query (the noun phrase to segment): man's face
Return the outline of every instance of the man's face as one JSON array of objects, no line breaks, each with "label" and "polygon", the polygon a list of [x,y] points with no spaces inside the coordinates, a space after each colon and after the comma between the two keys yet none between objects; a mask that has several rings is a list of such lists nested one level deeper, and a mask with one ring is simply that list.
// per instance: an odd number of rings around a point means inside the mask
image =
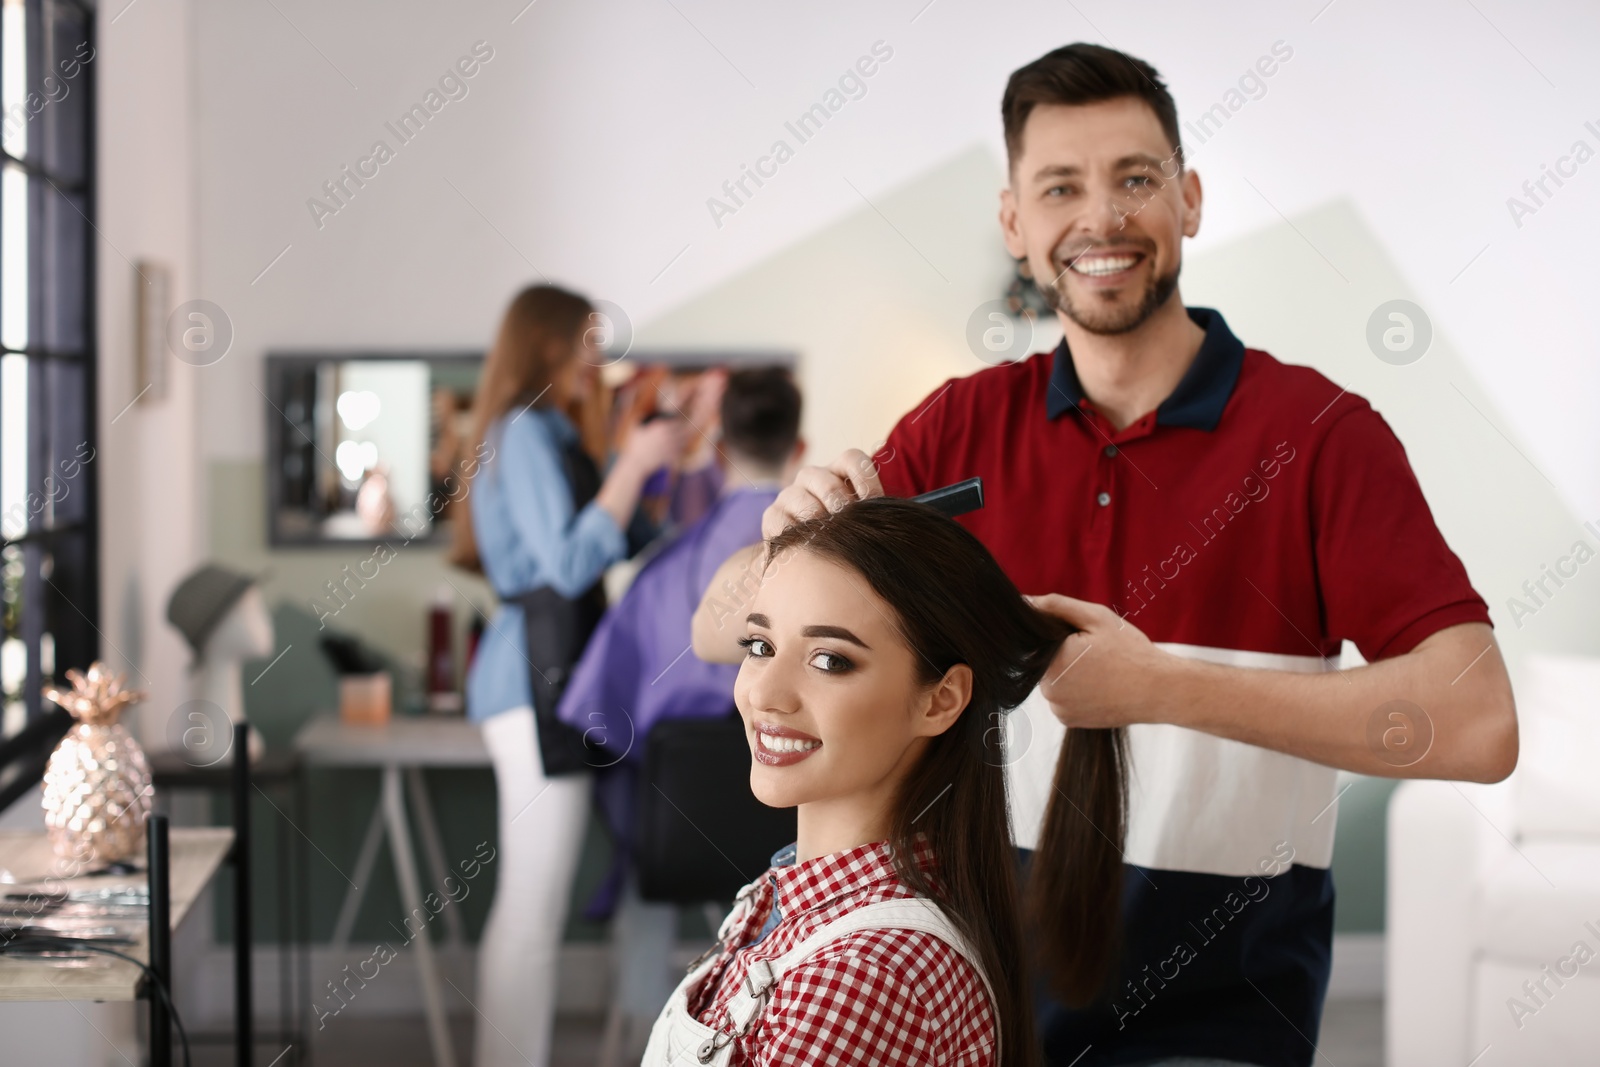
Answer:
[{"label": "man's face", "polygon": [[1087,331],[1113,335],[1134,330],[1176,293],[1182,239],[1198,232],[1201,200],[1200,179],[1191,171],[1179,171],[1177,160],[1153,110],[1139,98],[1127,97],[1086,105],[1038,105],[1030,113],[1024,126],[1020,155],[1013,161],[1010,187],[1002,192],[1001,223],[1008,250],[1016,257],[1025,257],[1047,303]]}]

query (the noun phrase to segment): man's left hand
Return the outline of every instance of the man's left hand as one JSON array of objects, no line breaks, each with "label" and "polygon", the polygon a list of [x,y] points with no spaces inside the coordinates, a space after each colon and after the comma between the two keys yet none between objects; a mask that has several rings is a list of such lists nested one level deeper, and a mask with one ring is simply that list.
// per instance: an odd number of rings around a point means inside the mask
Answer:
[{"label": "man's left hand", "polygon": [[1108,607],[1055,593],[1024,597],[1036,609],[1058,617],[1079,629],[1064,640],[1039,686],[1055,715],[1065,726],[1093,728],[1121,727],[1130,723],[1155,721],[1153,703],[1156,677],[1176,658],[1155,646],[1143,632]]}]

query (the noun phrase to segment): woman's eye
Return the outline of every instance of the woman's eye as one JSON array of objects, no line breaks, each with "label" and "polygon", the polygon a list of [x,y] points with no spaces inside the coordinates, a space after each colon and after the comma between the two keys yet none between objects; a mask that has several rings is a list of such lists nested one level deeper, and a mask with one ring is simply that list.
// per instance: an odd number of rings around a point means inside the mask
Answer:
[{"label": "woman's eye", "polygon": [[747,654],[752,657],[762,657],[771,656],[770,647],[765,639],[758,636],[749,636],[738,639],[737,644],[746,650]]},{"label": "woman's eye", "polygon": [[828,673],[842,673],[850,669],[853,665],[848,659],[841,655],[825,650],[820,650],[812,656],[812,665]]}]

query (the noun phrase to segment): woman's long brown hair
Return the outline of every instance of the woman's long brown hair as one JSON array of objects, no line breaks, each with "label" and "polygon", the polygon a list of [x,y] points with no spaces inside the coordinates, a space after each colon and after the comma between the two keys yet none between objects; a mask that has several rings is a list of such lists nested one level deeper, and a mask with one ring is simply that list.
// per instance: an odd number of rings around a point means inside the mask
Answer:
[{"label": "woman's long brown hair", "polygon": [[[1072,626],[1029,605],[983,544],[964,527],[922,503],[882,497],[851,503],[838,511],[792,525],[766,544],[769,564],[787,550],[811,552],[858,572],[889,607],[918,665],[918,683],[931,686],[959,662],[970,666],[974,680],[969,704],[949,730],[934,738],[900,787],[890,839],[900,880],[937,901],[976,952],[994,991],[1003,1065],[1025,1067],[1037,1062],[1028,958],[1040,958],[1054,988],[1081,1003],[1105,986],[1117,948],[1120,907],[1124,769],[1119,731],[1069,729],[1056,772],[1056,789],[1032,866],[1030,930],[1024,942],[1016,854],[1011,842],[1004,774],[1003,715],[1033,692]],[[931,881],[912,861],[918,834],[927,834],[937,860]]]},{"label": "woman's long brown hair", "polygon": [[[594,309],[589,299],[550,284],[526,287],[514,297],[503,316],[495,341],[483,364],[472,409],[471,454],[477,455],[491,424],[515,406],[531,402],[543,408],[550,400],[544,395],[560,368],[574,356],[574,345]],[[469,505],[454,509],[450,562],[472,571],[481,571]]]},{"label": "woman's long brown hair", "polygon": [[1068,728],[1058,759],[1052,791],[1027,880],[1025,908],[1036,956],[1056,998],[1079,1008],[1097,1000],[1106,990],[1119,961],[1124,838],[1126,833],[1126,747],[1122,729]]}]

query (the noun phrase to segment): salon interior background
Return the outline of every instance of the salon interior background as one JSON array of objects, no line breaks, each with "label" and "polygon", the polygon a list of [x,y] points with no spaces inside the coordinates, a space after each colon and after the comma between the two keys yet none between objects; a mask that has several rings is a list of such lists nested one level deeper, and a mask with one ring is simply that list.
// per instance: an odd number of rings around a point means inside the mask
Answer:
[{"label": "salon interior background", "polygon": [[[1182,276],[1187,302],[1222,307],[1237,333],[1291,362],[1309,363],[1373,400],[1403,438],[1443,530],[1489,602],[1510,660],[1537,650],[1600,652],[1600,564],[1580,566],[1514,619],[1510,603],[1582,540],[1600,546],[1582,522],[1600,519],[1600,368],[1591,297],[1600,287],[1593,237],[1600,229],[1600,77],[1588,52],[1600,35],[1600,9],[1578,3],[1332,0],[1220,4],[990,3],[944,0],[786,7],[711,0],[495,3],[109,0],[100,19],[100,410],[105,652],[150,681],[145,727],[157,729],[185,695],[186,649],[160,616],[167,589],[201,557],[268,573],[268,600],[302,607],[361,550],[268,551],[263,534],[263,353],[286,348],[480,348],[511,291],[546,276],[624,308],[640,345],[762,346],[797,351],[813,456],[871,445],[942,378],[981,366],[965,340],[970,313],[1000,293],[1009,269],[993,217],[1004,168],[996,103],[1008,71],[1052,46],[1077,39],[1106,42],[1152,60],[1172,85],[1206,192],[1206,217]],[[205,298],[222,308],[235,335],[226,357],[207,367],[173,366],[165,400],[133,406],[134,275],[122,250],[171,264],[174,301]],[[1370,948],[1382,927],[1382,814],[1388,783],[1361,781],[1340,801],[1340,931]],[[405,659],[423,646],[421,602],[447,568],[432,548],[408,546],[337,620]],[[1366,340],[1369,317],[1394,298],[1419,304],[1433,328],[1426,355],[1409,364],[1381,360]],[[293,672],[280,667],[252,691],[250,711],[270,737],[284,740],[309,710],[284,699]],[[442,816],[452,842],[492,812],[488,778],[452,782]],[[339,855],[354,853],[367,800],[318,823]],[[443,105],[404,143],[388,127],[438,87]],[[796,133],[790,125],[819,102],[830,117]],[[476,57],[474,75],[440,86],[462,57]],[[872,76],[840,80],[869,56]]]}]

